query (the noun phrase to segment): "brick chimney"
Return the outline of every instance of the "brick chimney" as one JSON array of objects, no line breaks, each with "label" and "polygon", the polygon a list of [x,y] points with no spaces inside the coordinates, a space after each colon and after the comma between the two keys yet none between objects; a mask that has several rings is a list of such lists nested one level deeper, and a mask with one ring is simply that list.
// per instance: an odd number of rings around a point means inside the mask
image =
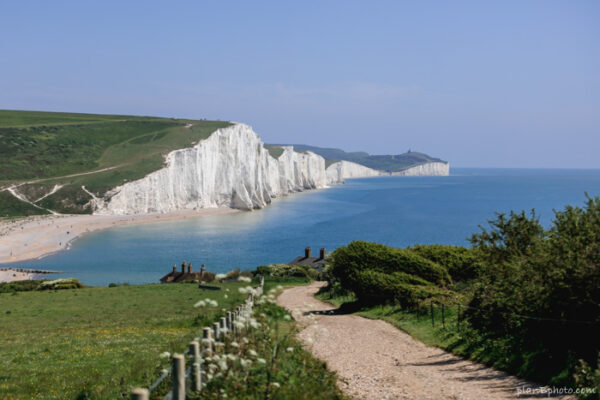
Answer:
[{"label": "brick chimney", "polygon": [[192,264],[191,261],[188,265],[188,273],[192,273]]},{"label": "brick chimney", "polygon": [[177,267],[175,263],[173,266],[173,273],[174,275],[177,271]]},{"label": "brick chimney", "polygon": [[201,276],[204,276],[205,272],[205,264],[202,264],[201,267]]},{"label": "brick chimney", "polygon": [[306,247],[305,250],[305,258],[307,258],[311,257],[311,249],[310,247]]},{"label": "brick chimney", "polygon": [[326,250],[325,248],[321,248],[320,251],[320,259],[324,259],[326,255]]},{"label": "brick chimney", "polygon": [[184,273],[185,273],[186,262],[184,260],[181,265],[181,272]]}]

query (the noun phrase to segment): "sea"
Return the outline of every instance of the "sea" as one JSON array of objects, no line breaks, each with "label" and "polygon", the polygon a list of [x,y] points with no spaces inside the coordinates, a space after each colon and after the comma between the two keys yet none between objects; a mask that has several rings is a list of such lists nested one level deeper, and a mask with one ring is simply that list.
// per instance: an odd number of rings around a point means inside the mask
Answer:
[{"label": "sea", "polygon": [[36,260],[13,264],[21,267],[59,270],[64,272],[51,278],[73,277],[88,285],[98,286],[113,283],[158,283],[160,278],[185,260],[196,270],[204,263],[208,271],[222,273],[236,268],[253,269],[257,266],[275,263],[287,263],[304,253],[304,248],[310,246],[316,255],[322,247],[329,252],[354,240],[365,240],[398,247],[435,243],[457,245],[469,245],[468,237],[477,232],[499,213],[534,210],[544,226],[549,227],[554,217],[554,210],[563,210],[567,205],[584,206],[587,194],[600,197],[600,170],[550,169],[464,169],[455,168],[448,177],[381,177],[347,180],[345,184],[329,188],[298,193],[276,200],[265,209],[177,221],[118,227],[90,234],[76,240],[70,249]]}]

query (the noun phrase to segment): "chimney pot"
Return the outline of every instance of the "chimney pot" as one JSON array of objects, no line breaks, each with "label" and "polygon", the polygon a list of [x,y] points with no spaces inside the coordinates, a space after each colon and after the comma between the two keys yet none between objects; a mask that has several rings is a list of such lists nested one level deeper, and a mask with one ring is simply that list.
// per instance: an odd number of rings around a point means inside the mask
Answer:
[{"label": "chimney pot", "polygon": [[177,267],[174,263],[173,268],[173,273],[176,273],[177,269]]},{"label": "chimney pot", "polygon": [[305,250],[305,258],[309,258],[311,255],[311,249],[310,247],[306,247]]},{"label": "chimney pot", "polygon": [[326,255],[326,250],[325,248],[321,248],[320,251],[320,259],[324,259]]},{"label": "chimney pot", "polygon": [[181,272],[184,273],[185,273],[186,262],[184,260],[181,265]]},{"label": "chimney pot", "polygon": [[191,261],[188,265],[188,273],[192,273],[192,264]]}]

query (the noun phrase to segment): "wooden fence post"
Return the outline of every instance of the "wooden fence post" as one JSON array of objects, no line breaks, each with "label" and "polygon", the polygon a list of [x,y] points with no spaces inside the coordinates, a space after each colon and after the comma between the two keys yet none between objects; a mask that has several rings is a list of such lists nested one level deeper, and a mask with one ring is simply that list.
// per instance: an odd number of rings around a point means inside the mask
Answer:
[{"label": "wooden fence post", "polygon": [[184,355],[180,354],[174,354],[172,357],[172,372],[173,376],[172,395],[172,400],[185,400],[186,395],[185,384],[185,359]]},{"label": "wooden fence post", "polygon": [[211,333],[211,329],[208,327],[204,327],[203,330],[203,342],[205,353],[207,357],[212,357],[212,352]]},{"label": "wooden fence post", "polygon": [[191,382],[191,389],[194,393],[201,390],[201,385],[200,364],[201,360],[200,353],[200,347],[198,341],[191,341],[189,348],[189,352],[193,357],[192,361]]},{"label": "wooden fence post", "polygon": [[191,383],[192,391],[198,392],[202,390],[202,377],[201,364],[198,362],[194,362],[192,365],[192,372],[191,370],[192,377],[192,381]]},{"label": "wooden fence post", "polygon": [[220,333],[224,340],[225,335],[227,332],[227,326],[226,319],[225,317],[221,317],[220,320]]},{"label": "wooden fence post", "polygon": [[214,322],[213,325],[214,337],[215,341],[218,341],[220,338],[219,324],[218,322]]},{"label": "wooden fence post", "polygon": [[430,311],[431,313],[432,327],[436,326],[434,324],[434,316],[433,301],[431,301],[430,304]]},{"label": "wooden fence post", "polygon": [[132,400],[149,400],[149,393],[148,389],[144,388],[136,388],[131,391],[130,398]]},{"label": "wooden fence post", "polygon": [[442,308],[442,320],[443,328],[445,328],[445,307],[444,303],[441,304]]},{"label": "wooden fence post", "polygon": [[229,311],[228,311],[226,315],[227,325],[227,327],[230,332],[233,332],[233,313]]}]

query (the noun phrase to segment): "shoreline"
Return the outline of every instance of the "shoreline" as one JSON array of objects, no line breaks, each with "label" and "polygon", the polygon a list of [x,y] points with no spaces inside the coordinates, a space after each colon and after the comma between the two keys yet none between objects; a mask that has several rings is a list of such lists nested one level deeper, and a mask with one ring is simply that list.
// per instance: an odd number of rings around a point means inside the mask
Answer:
[{"label": "shoreline", "polygon": [[13,263],[39,259],[70,248],[72,242],[86,234],[114,227],[180,220],[240,212],[240,210],[229,208],[207,208],[196,210],[180,210],[168,213],[154,213],[134,215],[55,215],[30,217],[8,221],[0,221],[0,266],[6,266]]}]

